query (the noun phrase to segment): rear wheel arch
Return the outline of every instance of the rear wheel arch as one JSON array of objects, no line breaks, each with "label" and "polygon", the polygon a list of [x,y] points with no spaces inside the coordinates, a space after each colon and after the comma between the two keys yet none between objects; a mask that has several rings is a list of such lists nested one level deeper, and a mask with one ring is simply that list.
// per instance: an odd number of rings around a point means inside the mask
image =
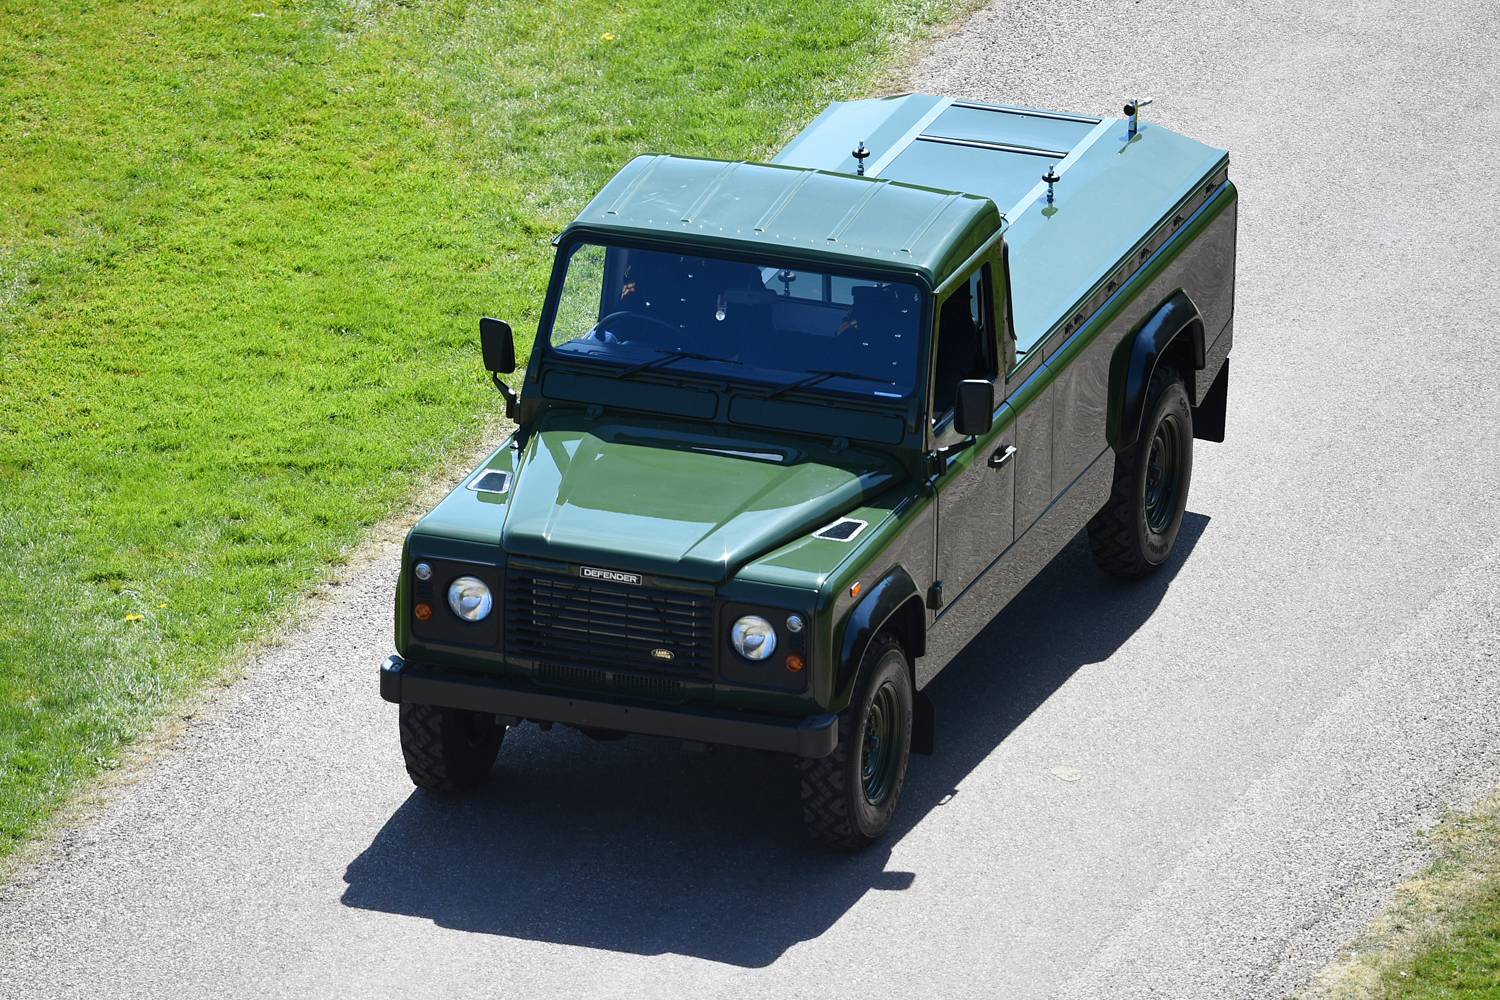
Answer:
[{"label": "rear wheel arch", "polygon": [[1117,452],[1127,450],[1138,439],[1148,403],[1148,390],[1153,374],[1160,365],[1168,365],[1180,372],[1190,401],[1195,399],[1197,373],[1205,367],[1204,325],[1200,313],[1186,292],[1179,289],[1166,298],[1120,345],[1116,352],[1111,371],[1110,406],[1107,434],[1108,442]]},{"label": "rear wheel arch", "polygon": [[1125,580],[1140,579],[1167,561],[1175,544],[1185,512],[1192,471],[1193,414],[1183,378],[1174,366],[1164,361],[1156,366],[1148,387],[1146,423],[1136,443],[1115,455],[1115,472],[1108,501],[1088,522],[1087,533],[1095,563],[1107,574]]},{"label": "rear wheel arch", "polygon": [[1177,335],[1171,339],[1158,359],[1158,366],[1165,364],[1172,366],[1181,374],[1190,402],[1196,398],[1197,375],[1205,365],[1204,327],[1201,317],[1195,316]]}]

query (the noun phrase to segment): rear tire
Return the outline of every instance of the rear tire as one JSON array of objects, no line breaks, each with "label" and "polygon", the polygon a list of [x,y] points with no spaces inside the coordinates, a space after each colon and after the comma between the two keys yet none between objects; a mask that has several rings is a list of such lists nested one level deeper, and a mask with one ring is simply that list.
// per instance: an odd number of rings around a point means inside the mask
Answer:
[{"label": "rear tire", "polygon": [[1117,453],[1112,491],[1106,506],[1088,522],[1088,535],[1094,560],[1105,573],[1121,579],[1138,579],[1152,572],[1170,556],[1184,516],[1191,476],[1193,430],[1191,409],[1180,373],[1174,368],[1160,364],[1148,384],[1146,417],[1138,440],[1127,450]]},{"label": "rear tire", "polygon": [[492,714],[414,704],[401,704],[399,720],[401,745],[408,773],[415,786],[435,792],[450,793],[468,790],[481,782],[493,767],[505,730]]},{"label": "rear tire", "polygon": [[850,706],[839,716],[837,748],[826,758],[801,761],[801,797],[805,824],[815,839],[836,850],[855,851],[871,845],[885,833],[897,809],[909,765],[914,700],[910,669],[904,650],[892,636],[883,633],[873,640],[861,664],[859,685]]}]

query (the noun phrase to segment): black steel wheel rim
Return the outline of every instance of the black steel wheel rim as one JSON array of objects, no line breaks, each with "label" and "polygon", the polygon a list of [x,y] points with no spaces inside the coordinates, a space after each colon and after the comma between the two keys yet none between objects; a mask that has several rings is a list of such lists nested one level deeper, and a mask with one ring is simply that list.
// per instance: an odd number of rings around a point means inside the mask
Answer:
[{"label": "black steel wheel rim", "polygon": [[898,704],[895,689],[889,681],[878,689],[867,713],[861,759],[861,779],[864,796],[871,805],[879,806],[890,793],[898,764],[897,731]]},{"label": "black steel wheel rim", "polygon": [[1175,416],[1170,414],[1158,423],[1151,442],[1147,459],[1144,495],[1144,514],[1147,527],[1154,533],[1160,534],[1165,532],[1175,517],[1181,478],[1181,430]]}]

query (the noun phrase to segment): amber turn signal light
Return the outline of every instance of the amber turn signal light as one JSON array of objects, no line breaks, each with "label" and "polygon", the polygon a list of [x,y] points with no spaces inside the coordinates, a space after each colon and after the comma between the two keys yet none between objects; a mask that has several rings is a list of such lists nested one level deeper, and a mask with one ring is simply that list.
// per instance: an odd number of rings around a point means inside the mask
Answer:
[{"label": "amber turn signal light", "polygon": [[805,666],[805,662],[801,656],[797,654],[791,654],[786,657],[786,668],[791,672],[801,672]]},{"label": "amber turn signal light", "polygon": [[855,597],[857,598],[862,590],[862,586],[861,582],[857,581],[850,586],[849,591],[851,597]]},{"label": "amber turn signal light", "polygon": [[426,603],[417,603],[414,607],[413,612],[414,616],[418,621],[425,622],[431,619],[433,612],[432,607]]}]

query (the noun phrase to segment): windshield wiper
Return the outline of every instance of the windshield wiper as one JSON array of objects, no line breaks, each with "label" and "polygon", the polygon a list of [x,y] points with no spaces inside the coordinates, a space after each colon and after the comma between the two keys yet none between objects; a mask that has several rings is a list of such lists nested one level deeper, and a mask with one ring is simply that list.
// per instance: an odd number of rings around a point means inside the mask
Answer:
[{"label": "windshield wiper", "polygon": [[861,373],[839,370],[810,369],[809,377],[777,387],[762,398],[769,400],[790,392],[810,387],[832,378],[841,378],[869,382],[874,382],[886,385],[895,385],[891,380]]},{"label": "windshield wiper", "polygon": [[689,359],[715,362],[740,366],[740,362],[716,356],[686,351],[666,351],[659,357],[627,367],[616,373],[614,377],[626,377],[640,372],[669,365],[681,360]]}]

